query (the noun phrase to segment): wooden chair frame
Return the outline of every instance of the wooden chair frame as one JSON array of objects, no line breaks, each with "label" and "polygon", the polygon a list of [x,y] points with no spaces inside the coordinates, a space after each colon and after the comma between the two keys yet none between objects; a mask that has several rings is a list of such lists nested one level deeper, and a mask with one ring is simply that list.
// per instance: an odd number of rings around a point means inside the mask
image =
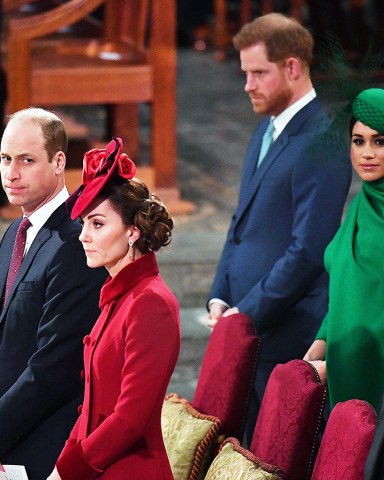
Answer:
[{"label": "wooden chair frame", "polygon": [[[149,102],[152,106],[152,147],[151,164],[154,174],[154,181],[156,188],[176,188],[176,58],[175,35],[175,0],[152,0],[149,10],[150,43],[147,51],[144,47],[145,35],[135,39],[125,37],[127,26],[134,21],[139,24],[146,21],[145,15],[134,16],[128,9],[123,9],[124,2],[117,0],[70,0],[49,11],[24,18],[15,18],[10,20],[7,48],[7,70],[9,102],[8,111],[13,112],[30,105],[85,104],[127,104]],[[105,3],[105,41],[124,41],[127,45],[135,40],[142,49],[142,58],[137,58],[137,63],[124,66],[116,62],[106,68],[84,67],[79,70],[78,77],[72,70],[69,74],[64,65],[56,68],[54,73],[51,69],[40,68],[33,71],[32,41],[39,40],[81,20]],[[53,83],[56,87],[59,94],[54,99],[47,93]],[[6,9],[24,2],[17,0],[6,0]],[[124,75],[129,73],[129,86],[123,83]],[[150,0],[141,0],[145,3],[142,12],[147,9]],[[68,81],[72,82],[70,89],[64,89],[63,85],[68,85]],[[138,4],[137,0],[130,0],[130,4],[134,3]]]}]

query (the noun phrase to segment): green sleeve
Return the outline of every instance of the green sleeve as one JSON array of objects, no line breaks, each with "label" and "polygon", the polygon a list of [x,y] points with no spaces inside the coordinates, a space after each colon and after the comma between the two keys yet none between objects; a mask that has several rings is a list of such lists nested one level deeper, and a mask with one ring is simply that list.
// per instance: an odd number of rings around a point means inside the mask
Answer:
[{"label": "green sleeve", "polygon": [[328,313],[324,318],[316,336],[316,340],[318,339],[326,341],[327,339],[327,321]]}]

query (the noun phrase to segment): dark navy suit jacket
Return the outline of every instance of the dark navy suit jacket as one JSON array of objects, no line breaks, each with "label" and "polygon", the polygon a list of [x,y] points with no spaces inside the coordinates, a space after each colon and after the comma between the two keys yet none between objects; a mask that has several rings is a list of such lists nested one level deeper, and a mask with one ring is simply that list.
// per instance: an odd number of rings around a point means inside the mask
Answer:
[{"label": "dark navy suit jacket", "polygon": [[270,148],[260,167],[256,168],[262,138],[270,119],[262,121],[251,139],[244,166],[238,206],[233,218],[211,290],[209,298],[220,298],[251,317],[258,333],[262,336],[261,360],[280,362],[302,357],[313,340],[327,309],[327,293],[328,279],[323,266],[323,256],[325,248],[339,227],[344,204],[351,180],[351,166],[346,139],[339,136],[323,110],[319,101],[314,99],[294,116]]},{"label": "dark navy suit jacket", "polygon": [[365,469],[364,480],[384,480],[384,394],[381,399],[380,404],[378,408],[378,418],[373,441],[369,455],[367,459]]},{"label": "dark navy suit jacket", "polygon": [[[82,398],[83,382],[79,377],[82,367],[83,337],[90,331],[100,312],[98,306],[100,289],[107,275],[105,269],[91,269],[87,267],[83,247],[78,239],[81,228],[80,224],[71,220],[64,203],[52,215],[38,233],[23,262],[17,278],[0,316],[0,461],[5,464],[25,464],[30,480],[44,480],[52,469],[77,417],[77,407]],[[0,246],[0,296],[2,297],[16,233],[20,220],[11,225],[5,234]]]}]

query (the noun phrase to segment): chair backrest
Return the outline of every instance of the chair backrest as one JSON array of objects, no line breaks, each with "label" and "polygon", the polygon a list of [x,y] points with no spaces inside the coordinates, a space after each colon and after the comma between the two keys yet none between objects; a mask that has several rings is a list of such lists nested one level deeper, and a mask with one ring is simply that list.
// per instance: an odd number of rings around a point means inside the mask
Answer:
[{"label": "chair backrest", "polygon": [[15,11],[19,9],[25,5],[26,3],[30,4],[35,2],[38,0],[27,0],[29,1],[23,0],[2,0],[2,7],[4,12],[10,12]]},{"label": "chair backrest", "polygon": [[374,410],[370,404],[365,401],[352,399],[344,402],[337,403],[329,417],[316,460],[311,480],[328,480],[332,479],[343,480],[355,480],[364,478],[364,468],[373,439],[376,422],[376,415]]},{"label": "chair backrest", "polygon": [[277,365],[270,376],[262,402],[250,448],[253,453],[263,461],[280,467],[285,473],[288,480],[301,480],[310,479],[316,448],[318,444],[318,435],[326,397],[326,388],[321,384],[316,369],[308,363],[302,360],[294,360],[284,364]]},{"label": "chair backrest", "polygon": [[220,319],[210,336],[203,359],[192,404],[196,409],[205,414],[213,415],[219,418],[221,422],[221,432],[226,436],[242,438],[244,431],[245,420],[250,392],[254,379],[260,347],[260,340],[255,334],[250,318],[243,314],[237,314]]},{"label": "chair backrest", "polygon": [[[79,73],[78,83],[86,72],[85,68],[94,67],[98,69],[99,76],[104,67],[108,69],[111,76],[116,75],[111,67],[117,62],[107,62],[104,57],[103,65],[99,64],[94,65],[85,60],[86,56],[96,59],[104,47],[108,49],[108,42],[121,40],[121,23],[125,21],[130,10],[127,6],[122,10],[119,18],[116,0],[70,0],[41,13],[23,18],[14,18],[9,21],[9,28],[7,52],[8,56],[9,98],[11,112],[27,106],[34,99],[51,104],[60,102],[60,96],[54,91],[50,95],[43,96],[34,80],[35,70],[43,70],[46,76],[57,75],[56,71],[51,69],[44,55],[50,52],[55,54],[56,66],[62,76],[73,69],[71,54],[77,54]],[[88,38],[83,45],[83,50],[78,44],[79,38],[70,39],[66,43],[57,45],[45,43],[41,52],[32,50],[33,40],[40,40],[44,37],[55,34],[79,22],[96,10],[100,5],[105,5],[105,33],[109,37],[101,41],[101,45],[96,42],[90,43]],[[86,98],[82,103],[95,103],[90,100],[92,88],[90,92],[84,91],[81,95]],[[60,85],[59,91],[63,94],[71,83]],[[71,102],[70,96],[64,100],[69,103],[81,103],[81,97]],[[108,90],[112,85],[106,82],[103,89]],[[16,67],[17,72],[23,71],[23,75],[17,75],[13,73]],[[46,89],[52,84],[48,83],[43,86]],[[116,46],[110,47],[113,53]],[[47,50],[48,46],[52,50]],[[104,101],[104,97],[99,100]]]},{"label": "chair backrest", "polygon": [[105,10],[104,14],[105,22],[105,27],[104,32],[106,40],[115,41],[125,41],[139,48],[145,48],[148,35],[150,8],[150,0],[130,0],[130,8],[122,8],[122,4],[121,0],[108,0],[105,5]]}]

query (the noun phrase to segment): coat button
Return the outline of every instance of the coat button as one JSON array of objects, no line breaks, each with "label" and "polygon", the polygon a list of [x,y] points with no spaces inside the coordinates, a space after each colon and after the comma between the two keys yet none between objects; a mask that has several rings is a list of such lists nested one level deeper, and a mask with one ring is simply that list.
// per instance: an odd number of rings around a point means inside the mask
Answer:
[{"label": "coat button", "polygon": [[83,344],[87,346],[90,344],[90,340],[91,340],[89,335],[88,335],[86,336],[85,336],[83,340]]},{"label": "coat button", "polygon": [[240,238],[236,236],[235,238],[234,236],[234,243],[237,245],[239,245],[241,242]]},{"label": "coat button", "polygon": [[77,410],[79,415],[81,415],[83,407],[82,405],[79,405]]}]

